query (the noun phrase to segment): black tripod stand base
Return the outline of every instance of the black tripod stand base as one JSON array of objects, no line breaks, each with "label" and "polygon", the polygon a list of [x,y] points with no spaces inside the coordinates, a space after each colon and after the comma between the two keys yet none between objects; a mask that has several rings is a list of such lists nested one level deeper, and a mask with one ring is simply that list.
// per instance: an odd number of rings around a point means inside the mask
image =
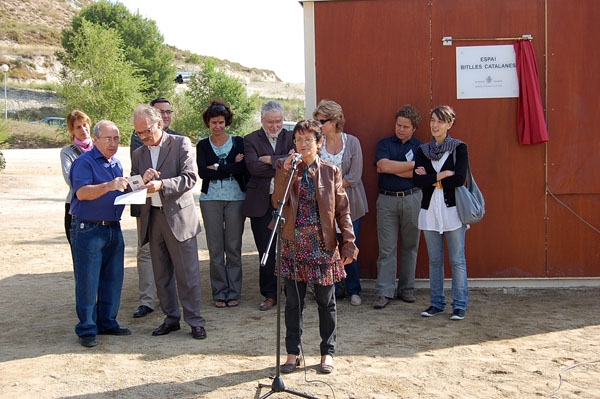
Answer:
[{"label": "black tripod stand base", "polygon": [[[280,376],[276,376],[273,381],[271,385],[271,390],[264,395],[259,398],[262,399],[266,398],[275,393],[284,392],[304,398],[313,399],[317,399],[317,398],[309,395],[291,390],[285,388],[285,384]],[[263,384],[259,384],[259,389],[270,386]]]}]

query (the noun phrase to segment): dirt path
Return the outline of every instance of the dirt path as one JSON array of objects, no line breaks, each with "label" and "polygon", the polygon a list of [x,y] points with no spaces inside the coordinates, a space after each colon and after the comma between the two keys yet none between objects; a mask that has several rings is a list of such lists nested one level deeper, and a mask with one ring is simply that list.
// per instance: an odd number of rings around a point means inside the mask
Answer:
[{"label": "dirt path", "polygon": [[[135,221],[124,212],[123,228],[127,243],[125,279],[119,322],[134,332],[128,337],[100,336],[97,348],[81,348],[73,331],[75,320],[72,266],[62,224],[66,188],[59,170],[59,149],[34,150],[4,150],[8,166],[0,175],[0,326],[0,397],[5,398],[258,398],[269,390],[257,390],[258,382],[270,386],[275,364],[275,312],[258,312],[257,256],[248,224],[244,240],[244,293],[240,307],[220,310],[210,304],[207,254],[203,232],[199,238],[204,307],[208,338],[200,342],[191,338],[188,327],[164,337],[151,337],[151,331],[163,321],[160,310],[141,320],[130,317],[137,306],[137,276],[135,266]],[[334,374],[325,376],[317,373],[319,339],[315,304],[310,300],[305,313],[304,346],[307,367],[283,378],[288,388],[322,398],[546,398],[559,387],[559,372],[564,377],[556,398],[600,398],[600,289],[502,290],[473,290],[466,320],[452,323],[448,314],[426,320],[418,314],[428,306],[428,291],[419,289],[415,305],[395,301],[383,310],[372,310],[374,295],[372,281],[364,281],[363,306],[353,308],[347,300],[338,303],[339,332]],[[121,148],[119,157],[128,171],[128,148]],[[272,398],[296,397],[277,392]]]}]

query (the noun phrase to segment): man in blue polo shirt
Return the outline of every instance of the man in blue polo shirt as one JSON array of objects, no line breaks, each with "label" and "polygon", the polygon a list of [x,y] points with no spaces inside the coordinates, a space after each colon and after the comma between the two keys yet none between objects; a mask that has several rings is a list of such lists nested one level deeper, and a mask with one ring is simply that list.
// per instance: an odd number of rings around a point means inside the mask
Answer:
[{"label": "man in blue polo shirt", "polygon": [[[395,127],[395,134],[378,142],[375,161],[379,175],[379,195],[376,203],[379,252],[377,263],[378,273],[376,284],[376,300],[374,304],[375,309],[385,308],[391,299],[396,296],[406,302],[415,302],[414,287],[416,263],[420,233],[418,226],[418,218],[422,196],[421,190],[414,185],[412,180],[415,154],[421,141],[413,136],[421,120],[418,110],[414,106],[406,105],[396,112]],[[398,231],[401,235],[400,275],[396,287]]]},{"label": "man in blue polo shirt", "polygon": [[77,158],[70,169],[70,179],[74,195],[70,210],[72,216],[71,237],[75,279],[76,310],[79,321],[74,330],[80,338],[81,346],[90,347],[97,345],[96,334],[117,335],[130,335],[131,331],[126,328],[121,328],[116,320],[119,308],[124,275],[124,241],[119,221],[120,221],[124,206],[114,206],[114,200],[128,187],[127,179],[123,177],[123,169],[121,164],[114,156],[118,150],[120,137],[118,128],[112,121],[102,120],[95,125],[93,131],[94,148]]}]

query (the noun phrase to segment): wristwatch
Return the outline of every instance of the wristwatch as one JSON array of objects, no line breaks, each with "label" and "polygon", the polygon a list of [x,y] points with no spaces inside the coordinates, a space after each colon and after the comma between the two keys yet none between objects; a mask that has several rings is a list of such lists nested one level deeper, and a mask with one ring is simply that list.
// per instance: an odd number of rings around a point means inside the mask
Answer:
[{"label": "wristwatch", "polygon": [[219,164],[220,163],[214,163],[213,165],[216,171],[217,169],[218,171]]}]

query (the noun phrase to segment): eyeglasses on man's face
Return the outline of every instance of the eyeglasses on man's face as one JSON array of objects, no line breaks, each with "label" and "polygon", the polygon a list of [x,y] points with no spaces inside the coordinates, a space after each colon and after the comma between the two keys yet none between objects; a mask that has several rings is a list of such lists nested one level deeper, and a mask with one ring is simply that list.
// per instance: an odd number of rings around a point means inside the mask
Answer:
[{"label": "eyeglasses on man's face", "polygon": [[308,138],[294,139],[293,142],[295,144],[311,144],[317,141],[313,138],[312,137]]},{"label": "eyeglasses on man's face", "polygon": [[159,110],[160,114],[163,115],[169,115],[173,114],[174,111],[170,110]]},{"label": "eyeglasses on man's face", "polygon": [[120,136],[115,136],[113,137],[103,137],[99,138],[99,140],[107,144],[109,144],[112,142],[117,143],[117,145],[120,141]]},{"label": "eyeglasses on man's face", "polygon": [[136,131],[136,135],[137,134],[140,136],[146,134],[151,133],[154,127],[157,123],[158,122],[155,122],[146,129],[142,131]]}]

